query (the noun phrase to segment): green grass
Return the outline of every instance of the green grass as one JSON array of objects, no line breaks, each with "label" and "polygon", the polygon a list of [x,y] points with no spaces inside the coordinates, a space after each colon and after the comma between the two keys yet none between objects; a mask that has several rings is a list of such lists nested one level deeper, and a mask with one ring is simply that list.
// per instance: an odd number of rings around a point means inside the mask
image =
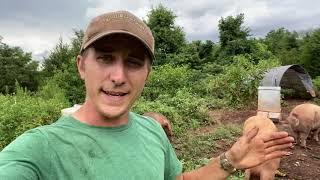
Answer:
[{"label": "green grass", "polygon": [[209,159],[220,149],[225,147],[220,147],[220,144],[224,144],[227,146],[231,146],[231,145],[241,133],[241,127],[238,125],[227,124],[229,125],[222,125],[213,129],[210,132],[197,134],[195,131],[188,131],[182,135],[178,137],[174,145],[176,149],[178,157],[182,161],[183,165],[183,171],[188,171],[202,166],[209,162]]},{"label": "green grass", "polygon": [[230,180],[243,180],[245,176],[244,171],[243,170],[239,170],[237,171],[226,179]]}]

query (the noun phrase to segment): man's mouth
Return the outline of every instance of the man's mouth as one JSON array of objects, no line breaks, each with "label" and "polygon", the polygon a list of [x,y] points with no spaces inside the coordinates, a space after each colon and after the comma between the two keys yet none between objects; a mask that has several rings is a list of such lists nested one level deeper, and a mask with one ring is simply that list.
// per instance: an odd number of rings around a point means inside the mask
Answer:
[{"label": "man's mouth", "polygon": [[124,96],[128,94],[129,93],[120,92],[112,91],[102,90],[104,89],[100,90],[107,95],[110,96]]}]

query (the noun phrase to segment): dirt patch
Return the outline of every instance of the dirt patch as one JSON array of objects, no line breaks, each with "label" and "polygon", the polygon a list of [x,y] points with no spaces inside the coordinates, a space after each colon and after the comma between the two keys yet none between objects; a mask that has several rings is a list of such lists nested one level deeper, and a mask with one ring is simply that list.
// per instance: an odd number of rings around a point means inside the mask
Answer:
[{"label": "dirt patch", "polygon": [[[279,170],[287,175],[284,177],[280,177],[277,179],[303,180],[320,179],[320,145],[316,143],[314,139],[307,139],[307,146],[311,149],[306,149],[296,146],[292,149],[293,155],[288,157],[282,158]],[[226,123],[235,123],[240,124],[244,122],[247,118],[256,114],[255,106],[245,110],[216,110],[211,112],[211,117],[215,119],[219,123],[225,124]],[[308,101],[300,100],[287,100],[282,103],[282,120],[276,124],[279,129],[282,130],[288,131],[288,125],[286,119],[291,110],[297,105]],[[226,150],[230,148],[230,144],[220,141],[220,148],[212,155],[216,156]],[[213,126],[200,129],[200,131],[211,131],[209,130],[215,127]]]},{"label": "dirt patch", "polygon": [[299,147],[298,146],[294,147],[293,152],[294,154],[288,157],[283,158],[281,161],[280,167],[280,171],[286,174],[287,176],[283,178],[279,178],[279,179],[302,180],[311,180],[320,179],[320,145],[318,144],[313,140],[308,140],[307,143],[308,148],[312,148],[310,149],[306,149]]},{"label": "dirt patch", "polygon": [[243,110],[245,109],[235,111],[233,110],[220,110],[212,111],[211,110],[210,115],[216,122],[224,124],[227,123],[243,123],[245,119],[256,114],[257,113],[255,108],[253,107],[252,107],[248,109]]}]

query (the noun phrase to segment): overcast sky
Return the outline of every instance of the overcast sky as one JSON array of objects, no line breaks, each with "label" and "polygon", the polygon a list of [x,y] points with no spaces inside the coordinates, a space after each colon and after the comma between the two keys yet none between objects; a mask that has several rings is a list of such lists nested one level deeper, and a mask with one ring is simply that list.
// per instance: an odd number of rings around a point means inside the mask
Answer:
[{"label": "overcast sky", "polygon": [[171,10],[177,15],[176,24],[183,28],[186,34],[188,40],[211,40],[217,43],[218,37],[218,22],[221,17],[234,16],[240,13],[245,13],[245,25],[251,29],[251,34],[256,37],[264,36],[272,29],[283,27],[291,30],[302,31],[320,27],[320,1],[314,0],[304,0],[302,1],[294,0],[208,0],[149,0],[1,0],[0,7],[0,34],[3,38],[3,42],[13,46],[21,46],[25,51],[32,52],[35,59],[39,60],[49,52],[56,44],[61,36],[67,42],[73,34],[73,29],[84,29],[91,18],[101,13],[113,10],[129,10],[141,18],[146,19],[149,11],[160,3]]}]

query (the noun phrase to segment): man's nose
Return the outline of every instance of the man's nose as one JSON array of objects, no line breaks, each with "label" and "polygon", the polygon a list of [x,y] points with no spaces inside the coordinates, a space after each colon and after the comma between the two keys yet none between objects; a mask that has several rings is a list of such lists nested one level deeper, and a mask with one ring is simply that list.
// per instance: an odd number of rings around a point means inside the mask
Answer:
[{"label": "man's nose", "polygon": [[115,63],[114,62],[114,66],[111,69],[110,78],[113,83],[117,86],[121,86],[121,85],[125,84],[126,80],[126,73],[124,64],[121,58],[117,59]]}]

